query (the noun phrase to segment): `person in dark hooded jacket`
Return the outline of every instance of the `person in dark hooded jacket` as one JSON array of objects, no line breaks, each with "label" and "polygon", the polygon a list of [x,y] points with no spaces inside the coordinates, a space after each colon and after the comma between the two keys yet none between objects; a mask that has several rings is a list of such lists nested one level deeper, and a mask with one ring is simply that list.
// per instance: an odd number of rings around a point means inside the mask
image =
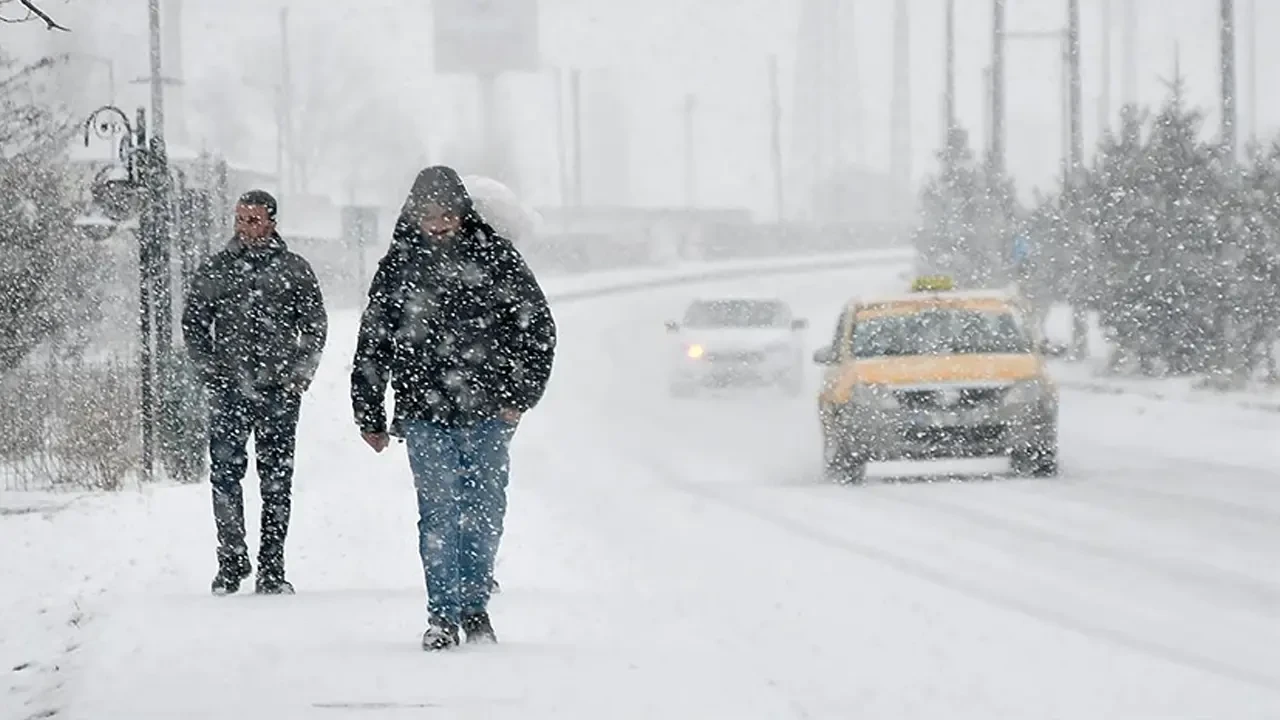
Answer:
[{"label": "person in dark hooded jacket", "polygon": [[243,194],[236,205],[235,234],[224,249],[210,256],[194,275],[181,320],[187,354],[204,381],[209,397],[209,448],[213,507],[218,543],[218,571],[211,585],[214,595],[234,593],[251,571],[245,536],[242,481],[247,471],[249,437],[253,434],[261,489],[262,512],[256,593],[293,594],[293,586],[285,579],[284,548],[290,519],[293,470],[301,397],[313,380],[327,336],[327,316],[319,283],[308,261],[290,250],[276,230],[277,201],[265,191],[255,190]]},{"label": "person in dark hooded jacket", "polygon": [[[380,453],[388,444],[390,430],[404,437],[417,492],[419,545],[428,594],[428,626],[422,638],[423,649],[440,650],[459,644],[461,630],[469,643],[497,640],[488,613],[495,556],[503,532],[509,468],[509,445],[522,415],[539,403],[551,375],[557,330],[544,293],[518,251],[479,216],[458,174],[448,167],[427,167],[417,176],[397,222],[390,247],[372,279],[358,337],[351,378],[354,418],[365,442]],[[394,420],[389,426],[384,407],[387,384],[394,389]]]}]

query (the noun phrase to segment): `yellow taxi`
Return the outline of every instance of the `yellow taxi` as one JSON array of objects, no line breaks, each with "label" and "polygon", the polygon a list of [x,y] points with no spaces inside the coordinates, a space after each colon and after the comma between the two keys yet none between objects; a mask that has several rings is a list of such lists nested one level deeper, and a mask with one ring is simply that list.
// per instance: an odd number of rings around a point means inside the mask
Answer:
[{"label": "yellow taxi", "polygon": [[867,462],[962,457],[1010,456],[1013,471],[1023,475],[1048,476],[1057,474],[1058,391],[1047,372],[1042,346],[1026,303],[1014,293],[1001,291],[957,291],[946,277],[918,278],[907,295],[847,302],[837,323],[831,345],[816,350],[813,361],[826,367],[818,402],[824,445],[824,462],[828,475],[839,482],[858,483],[864,481]]}]

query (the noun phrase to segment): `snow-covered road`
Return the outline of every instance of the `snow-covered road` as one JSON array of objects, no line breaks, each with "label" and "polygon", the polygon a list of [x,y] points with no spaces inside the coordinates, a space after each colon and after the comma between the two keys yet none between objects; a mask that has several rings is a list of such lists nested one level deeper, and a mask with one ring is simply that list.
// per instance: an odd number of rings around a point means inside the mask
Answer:
[{"label": "snow-covered road", "polygon": [[[73,718],[696,718],[1280,718],[1280,459],[1273,415],[1067,392],[1062,407],[1063,476],[1050,481],[988,477],[952,482],[918,482],[919,465],[872,467],[883,481],[852,489],[822,483],[812,391],[793,399],[768,391],[673,401],[665,394],[663,320],[678,313],[692,288],[561,305],[557,310],[563,344],[549,395],[516,435],[510,523],[498,566],[504,590],[492,607],[501,645],[433,655],[418,650],[424,601],[414,535],[415,510],[402,445],[375,457],[351,429],[346,376],[354,327],[338,319],[321,377],[305,404],[289,562],[298,596],[211,598],[206,589],[214,568],[206,486],[157,493],[129,536],[153,541],[133,555],[148,571],[112,612],[88,628],[62,693]],[[810,317],[809,349],[829,338],[838,303],[850,293],[898,286],[897,273],[882,268],[701,286],[696,292],[777,293]],[[926,472],[998,472],[1002,462],[925,467]]]}]

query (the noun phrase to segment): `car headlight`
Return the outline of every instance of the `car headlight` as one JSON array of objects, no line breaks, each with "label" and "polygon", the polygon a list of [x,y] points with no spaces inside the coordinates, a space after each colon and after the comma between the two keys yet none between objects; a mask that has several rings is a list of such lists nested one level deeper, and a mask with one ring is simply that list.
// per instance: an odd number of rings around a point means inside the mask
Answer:
[{"label": "car headlight", "polygon": [[1022,405],[1038,403],[1046,393],[1047,387],[1040,379],[1031,379],[1017,382],[1013,384],[1005,395],[1004,400],[1005,405]]},{"label": "car headlight", "polygon": [[692,359],[699,359],[703,357],[705,353],[704,349],[701,345],[695,344],[687,346],[686,355]]},{"label": "car headlight", "polygon": [[887,386],[870,384],[860,384],[855,387],[851,397],[851,402],[854,406],[878,409],[896,409],[898,404],[891,390]]}]

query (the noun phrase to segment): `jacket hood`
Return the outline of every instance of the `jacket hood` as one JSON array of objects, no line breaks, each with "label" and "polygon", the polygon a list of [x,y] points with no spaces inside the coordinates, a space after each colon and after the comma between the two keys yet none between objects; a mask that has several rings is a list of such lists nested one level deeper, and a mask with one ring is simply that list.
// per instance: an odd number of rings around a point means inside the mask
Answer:
[{"label": "jacket hood", "polygon": [[475,214],[474,204],[464,184],[456,171],[446,166],[431,166],[420,171],[411,187],[401,211],[401,217],[416,223],[421,217],[423,211],[428,204],[436,204],[463,217]]}]

